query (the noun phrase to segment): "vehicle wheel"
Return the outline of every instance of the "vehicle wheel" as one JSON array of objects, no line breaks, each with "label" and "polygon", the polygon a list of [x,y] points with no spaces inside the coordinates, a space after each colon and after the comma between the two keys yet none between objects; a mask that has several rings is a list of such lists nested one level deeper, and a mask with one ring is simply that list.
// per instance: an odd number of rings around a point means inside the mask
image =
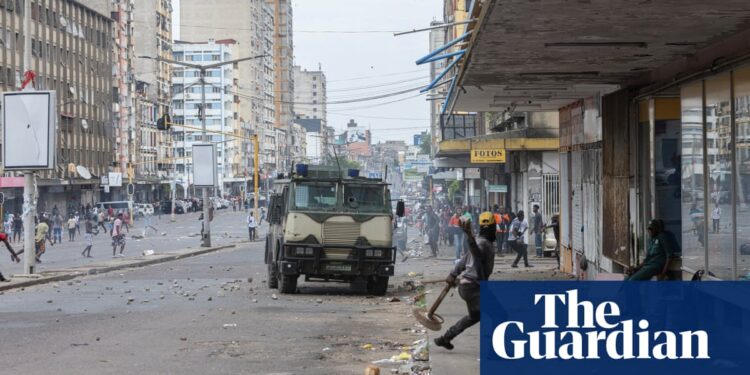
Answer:
[{"label": "vehicle wheel", "polygon": [[367,285],[367,293],[378,296],[383,296],[387,293],[389,277],[373,276],[368,280]]},{"label": "vehicle wheel", "polygon": [[275,263],[271,261],[268,265],[267,285],[271,289],[278,289],[279,283],[278,277],[277,276],[277,272],[275,267]]},{"label": "vehicle wheel", "polygon": [[279,289],[282,294],[292,294],[296,292],[297,286],[298,275],[280,275]]}]

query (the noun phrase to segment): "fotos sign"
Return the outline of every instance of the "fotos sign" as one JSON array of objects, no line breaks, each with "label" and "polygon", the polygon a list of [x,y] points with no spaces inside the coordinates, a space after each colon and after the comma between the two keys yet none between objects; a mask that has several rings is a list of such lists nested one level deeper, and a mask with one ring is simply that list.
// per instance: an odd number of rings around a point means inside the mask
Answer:
[{"label": "fotos sign", "polygon": [[506,149],[471,149],[471,163],[506,163]]}]

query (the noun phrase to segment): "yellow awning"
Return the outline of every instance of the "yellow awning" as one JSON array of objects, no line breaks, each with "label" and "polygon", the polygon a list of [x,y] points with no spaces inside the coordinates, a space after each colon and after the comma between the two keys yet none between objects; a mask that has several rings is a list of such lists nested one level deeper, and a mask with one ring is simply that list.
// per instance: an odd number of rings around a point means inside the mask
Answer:
[{"label": "yellow awning", "polygon": [[557,151],[559,148],[559,138],[494,138],[477,137],[457,140],[446,140],[439,142],[438,149],[436,156],[441,157],[453,155],[469,155],[472,149],[503,149],[507,152],[516,151]]}]

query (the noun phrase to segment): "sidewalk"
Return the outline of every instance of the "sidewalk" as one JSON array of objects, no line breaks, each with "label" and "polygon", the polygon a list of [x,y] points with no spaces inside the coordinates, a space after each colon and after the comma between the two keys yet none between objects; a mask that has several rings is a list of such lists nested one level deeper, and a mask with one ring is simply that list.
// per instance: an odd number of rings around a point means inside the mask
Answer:
[{"label": "sidewalk", "polygon": [[[158,229],[157,233],[150,229],[146,237],[142,237],[144,229],[142,220],[137,220],[126,235],[126,245],[124,254],[128,260],[139,256],[146,250],[152,250],[160,255],[184,249],[201,249],[199,213],[190,213],[176,216],[176,222],[170,222],[169,215],[163,215],[161,220],[154,216],[152,224]],[[53,246],[47,245],[46,253],[42,257],[42,263],[35,265],[38,273],[81,267],[90,267],[112,258],[111,236],[103,232],[93,238],[92,258],[81,257],[81,252],[85,246],[82,236],[76,236],[76,241],[68,242],[67,231],[64,231],[62,242]],[[247,240],[246,213],[220,210],[212,223],[212,246],[228,245]],[[5,276],[23,273],[23,260],[19,263],[11,263],[4,250],[0,248],[0,270]],[[23,243],[13,242],[11,244],[17,252],[23,248]],[[268,227],[265,222],[259,234],[259,238],[265,234]]]},{"label": "sidewalk", "polygon": [[107,261],[80,266],[39,272],[31,277],[19,277],[19,275],[14,275],[11,282],[4,283],[0,283],[0,291],[8,290],[61,281],[65,281],[84,276],[105,273],[127,268],[134,268],[171,261],[204,254],[237,246],[233,244],[206,248],[190,249],[185,249],[145,256],[140,256],[125,258],[114,258]]},{"label": "sidewalk", "polygon": [[[472,374],[478,374],[480,370],[479,354],[480,338],[479,324],[467,329],[453,341],[456,349],[449,351],[433,344],[432,340],[439,336],[460,319],[467,314],[465,303],[460,297],[456,289],[453,289],[443,301],[437,311],[445,320],[441,332],[427,331],[426,336],[430,343],[430,362],[433,375]],[[516,256],[507,255],[496,258],[494,272],[490,280],[569,280],[571,277],[556,270],[557,264],[555,258],[537,258],[532,256],[529,261],[535,268],[511,268],[510,265]],[[440,250],[441,256],[437,258],[429,258],[425,260],[423,280],[432,280],[447,277],[453,266],[453,257],[445,255],[453,254],[453,249],[441,246]],[[427,306],[431,306],[444,284],[432,284],[428,287]]]}]

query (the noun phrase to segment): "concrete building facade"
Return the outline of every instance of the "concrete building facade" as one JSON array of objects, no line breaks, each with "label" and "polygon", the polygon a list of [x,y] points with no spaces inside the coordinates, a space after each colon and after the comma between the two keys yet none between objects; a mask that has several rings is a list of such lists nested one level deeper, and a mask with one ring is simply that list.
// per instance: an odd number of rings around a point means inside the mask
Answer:
[{"label": "concrete building facade", "polygon": [[[235,93],[240,99],[239,119],[249,127],[253,133],[259,135],[261,176],[272,175],[277,166],[277,156],[278,148],[275,129],[274,74],[274,11],[265,1],[219,2],[208,2],[201,0],[181,0],[180,24],[182,41],[204,41],[208,39],[220,40],[231,38],[237,41],[234,58],[240,58],[265,55],[266,57],[239,63],[239,74]],[[222,25],[221,29],[212,27],[216,25]]]},{"label": "concrete building facade", "polygon": [[[37,90],[56,90],[58,103],[57,166],[55,170],[38,173],[39,211],[50,210],[56,205],[62,213],[72,213],[82,205],[98,201],[100,195],[98,177],[108,172],[114,158],[112,106],[113,24],[109,14],[104,15],[76,1],[64,0],[31,2],[31,69],[37,75],[32,83]],[[0,10],[0,35],[3,45],[0,54],[0,87],[5,91],[18,91],[24,79],[22,58],[24,47],[21,16],[23,3],[3,1]],[[0,182],[6,197],[6,210],[20,211],[22,202],[22,180],[7,173]],[[96,179],[87,180],[78,175],[75,167],[80,165],[87,168]]]},{"label": "concrete building facade", "polygon": [[[206,107],[202,108],[203,89],[200,82],[200,70],[177,65],[172,66],[173,78],[173,122],[185,126],[176,125],[173,130],[175,138],[176,170],[179,181],[189,188],[192,184],[192,146],[196,143],[212,142],[217,144],[217,167],[220,191],[231,191],[233,182],[242,185],[245,171],[242,167],[242,160],[250,157],[249,153],[241,148],[243,144],[240,140],[232,136],[242,131],[237,96],[231,93],[236,91],[235,78],[239,75],[234,65],[230,64],[222,67],[206,70],[205,87]],[[235,59],[234,50],[236,42],[232,40],[215,41],[210,40],[204,43],[175,42],[173,55],[175,60],[198,65],[208,65]],[[205,115],[207,135],[203,137],[201,127]]]}]

